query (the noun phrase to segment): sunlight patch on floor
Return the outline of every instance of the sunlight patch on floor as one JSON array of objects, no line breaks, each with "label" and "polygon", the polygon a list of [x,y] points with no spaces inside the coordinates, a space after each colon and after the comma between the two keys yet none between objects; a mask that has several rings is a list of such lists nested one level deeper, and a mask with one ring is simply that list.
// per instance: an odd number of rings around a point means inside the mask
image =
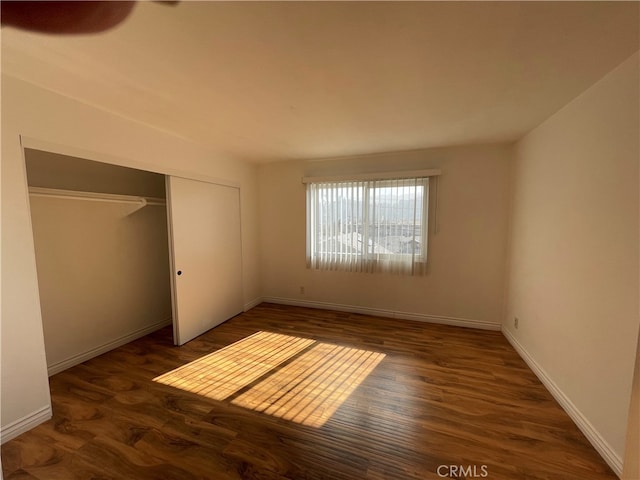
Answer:
[{"label": "sunlight patch on floor", "polygon": [[231,400],[232,404],[310,426],[321,427],[357,387],[386,356],[382,353],[319,342],[309,339],[261,331],[235,343],[158,377],[154,381],[221,401],[238,394]]},{"label": "sunlight patch on floor", "polygon": [[234,404],[306,425],[318,427],[324,424],[344,401],[377,365],[386,356],[380,353],[322,343],[318,343],[292,362],[233,400]]},{"label": "sunlight patch on floor", "polygon": [[155,378],[154,381],[177,388],[202,395],[215,400],[223,400],[250,384],[279,365],[314,343],[314,340],[260,331],[248,337],[169,372]]}]

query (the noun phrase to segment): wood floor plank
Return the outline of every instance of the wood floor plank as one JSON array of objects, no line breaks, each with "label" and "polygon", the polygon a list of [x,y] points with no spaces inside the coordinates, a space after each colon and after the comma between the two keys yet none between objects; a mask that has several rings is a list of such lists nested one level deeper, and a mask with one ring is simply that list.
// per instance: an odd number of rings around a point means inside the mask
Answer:
[{"label": "wood floor plank", "polygon": [[[440,479],[449,466],[471,468],[495,480],[615,480],[615,475],[500,333],[321,310],[262,304],[180,347],[173,346],[169,327],[53,376],[50,380],[54,418],[2,446],[2,466],[5,479],[40,480],[172,479],[269,480]],[[277,356],[268,353],[281,340],[287,345],[301,344],[304,348]],[[254,341],[240,342],[250,336],[272,339],[261,346]],[[210,355],[239,341],[229,354]],[[211,387],[224,384],[228,391],[213,395]],[[369,362],[375,367],[365,375],[360,367]],[[323,424],[299,423],[312,418],[322,419]],[[206,357],[210,363],[193,363]],[[158,377],[171,379],[163,384]],[[252,350],[241,350],[244,343]]]}]

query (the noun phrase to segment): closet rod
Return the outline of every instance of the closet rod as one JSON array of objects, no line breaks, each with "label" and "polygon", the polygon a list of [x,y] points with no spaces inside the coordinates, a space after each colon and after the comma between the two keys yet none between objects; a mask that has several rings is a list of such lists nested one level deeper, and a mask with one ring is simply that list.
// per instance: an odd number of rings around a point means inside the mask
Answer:
[{"label": "closet rod", "polygon": [[137,204],[141,206],[162,206],[166,205],[166,201],[162,198],[125,195],[78,191],[57,189],[40,187],[29,187],[29,194],[34,196],[69,199],[75,200],[92,201],[112,203],[128,203]]}]

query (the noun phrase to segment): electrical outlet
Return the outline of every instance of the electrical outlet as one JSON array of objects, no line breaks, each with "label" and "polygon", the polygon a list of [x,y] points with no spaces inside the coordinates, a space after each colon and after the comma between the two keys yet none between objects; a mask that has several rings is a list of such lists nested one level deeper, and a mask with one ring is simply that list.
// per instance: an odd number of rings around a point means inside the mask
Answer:
[{"label": "electrical outlet", "polygon": [[299,289],[299,293],[301,294],[305,294],[305,288],[304,286],[300,286]]},{"label": "electrical outlet", "polygon": [[519,323],[519,319],[516,317],[514,317],[514,326],[517,330],[518,329]]}]

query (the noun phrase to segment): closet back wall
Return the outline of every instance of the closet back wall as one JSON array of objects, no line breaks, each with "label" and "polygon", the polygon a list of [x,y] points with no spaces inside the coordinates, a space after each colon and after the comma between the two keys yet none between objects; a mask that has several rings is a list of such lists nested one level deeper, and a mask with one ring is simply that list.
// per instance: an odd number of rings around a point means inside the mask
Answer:
[{"label": "closet back wall", "polygon": [[[130,204],[31,196],[30,200],[48,371],[50,375],[171,323],[171,311],[166,209],[162,206],[147,206],[138,210]],[[25,153],[29,186],[107,193],[159,197],[164,198],[164,176],[147,172],[29,149]]]}]

